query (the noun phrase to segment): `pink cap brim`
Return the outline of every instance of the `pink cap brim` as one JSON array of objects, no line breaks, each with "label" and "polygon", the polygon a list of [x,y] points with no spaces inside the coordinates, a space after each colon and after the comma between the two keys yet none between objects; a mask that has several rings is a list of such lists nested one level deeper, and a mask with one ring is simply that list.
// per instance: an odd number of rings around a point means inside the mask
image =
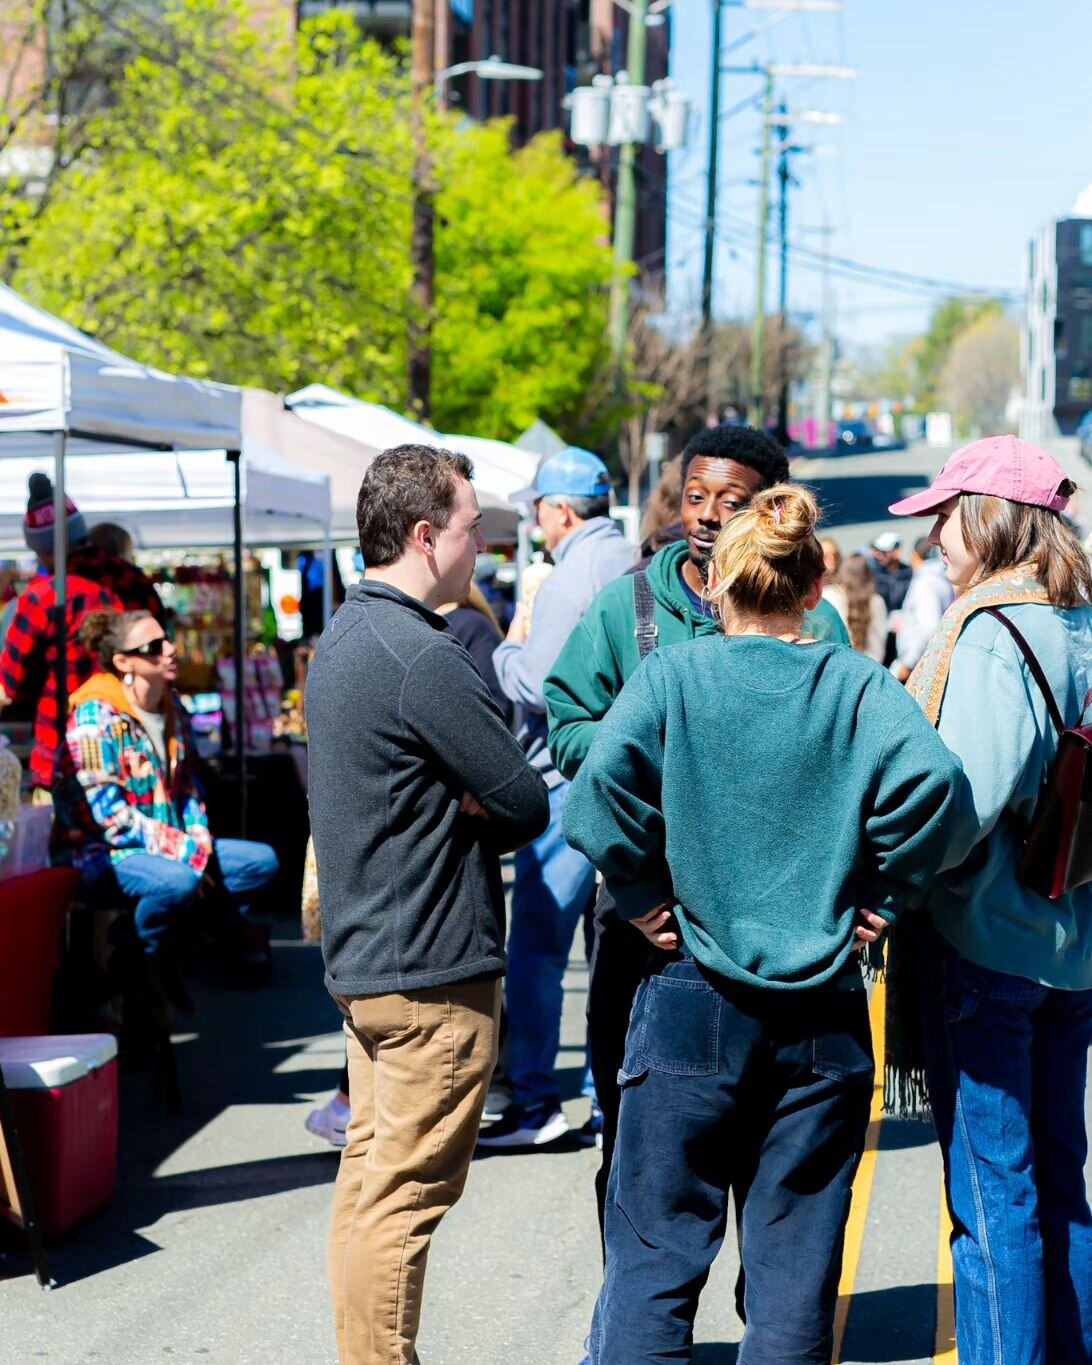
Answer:
[{"label": "pink cap brim", "polygon": [[893,504],[888,509],[892,515],[903,517],[923,516],[933,514],[951,498],[959,494],[960,489],[948,489],[935,485]]}]

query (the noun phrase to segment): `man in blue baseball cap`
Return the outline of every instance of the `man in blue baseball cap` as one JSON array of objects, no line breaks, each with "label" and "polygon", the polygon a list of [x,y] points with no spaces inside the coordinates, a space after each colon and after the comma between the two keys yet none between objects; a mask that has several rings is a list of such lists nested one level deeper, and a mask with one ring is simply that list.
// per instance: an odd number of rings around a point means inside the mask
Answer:
[{"label": "man in blue baseball cap", "polygon": [[[498,1121],[482,1131],[479,1142],[484,1147],[535,1147],[554,1142],[568,1131],[554,1070],[558,1048],[563,997],[562,980],[577,927],[595,892],[595,872],[588,860],[567,845],[560,826],[569,784],[556,769],[548,749],[544,683],[568,637],[599,590],[633,566],[635,550],[609,515],[611,485],[607,468],[595,454],[571,445],[541,463],[534,486],[513,495],[511,502],[533,508],[554,566],[535,597],[531,630],[525,610],[518,609],[507,638],[493,655],[501,691],[522,707],[525,720],[519,738],[532,764],[541,771],[550,790],[551,825],[539,839],[518,853],[508,949],[507,999],[509,1066],[514,1102]],[[593,1094],[589,1075],[585,1094]]]}]

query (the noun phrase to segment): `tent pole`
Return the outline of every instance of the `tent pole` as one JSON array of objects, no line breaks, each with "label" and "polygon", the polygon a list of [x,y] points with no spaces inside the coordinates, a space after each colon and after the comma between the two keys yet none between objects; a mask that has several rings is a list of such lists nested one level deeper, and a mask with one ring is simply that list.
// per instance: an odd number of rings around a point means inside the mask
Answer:
[{"label": "tent pole", "polygon": [[57,641],[56,668],[57,719],[57,747],[63,742],[67,725],[68,701],[67,668],[67,506],[65,483],[66,432],[62,430],[54,432],[54,504],[53,573],[55,593],[55,637]]},{"label": "tent pole", "polygon": [[324,529],[323,547],[322,551],[324,568],[322,594],[322,621],[324,629],[332,618],[333,612],[333,551],[330,527],[328,522]]},{"label": "tent pole", "polygon": [[233,521],[234,575],[234,656],[236,689],[234,727],[236,769],[239,787],[239,825],[241,837],[245,837],[247,826],[246,715],[246,603],[243,529],[241,452],[228,450],[227,457],[233,468],[234,490]]}]

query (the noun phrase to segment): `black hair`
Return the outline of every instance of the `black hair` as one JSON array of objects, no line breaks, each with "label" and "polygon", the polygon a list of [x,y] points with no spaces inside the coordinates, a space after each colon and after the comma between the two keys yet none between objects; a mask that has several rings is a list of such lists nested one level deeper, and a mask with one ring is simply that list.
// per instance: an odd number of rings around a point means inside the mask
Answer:
[{"label": "black hair", "polygon": [[691,463],[698,458],[729,460],[753,469],[761,476],[763,489],[789,480],[789,464],[783,449],[774,438],[751,426],[723,424],[701,430],[693,436],[684,448],[682,459],[682,481],[685,485]]}]

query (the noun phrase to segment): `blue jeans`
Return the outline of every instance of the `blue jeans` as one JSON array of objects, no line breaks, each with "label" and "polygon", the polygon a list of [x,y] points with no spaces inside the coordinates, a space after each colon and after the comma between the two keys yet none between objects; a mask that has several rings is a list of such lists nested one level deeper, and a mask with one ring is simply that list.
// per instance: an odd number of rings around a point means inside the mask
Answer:
[{"label": "blue jeans", "polygon": [[1092,991],[1062,991],[972,964],[934,933],[932,941],[936,972],[926,984],[925,1033],[929,1090],[945,1166],[946,1190],[953,1223],[952,1250],[957,1308],[956,1333],[959,1359],[978,1365],[1086,1365],[1092,1358],[1092,1221],[1083,1181],[1087,1146],[1084,1109],[1089,1044],[1092,1040]]},{"label": "blue jeans", "polygon": [[589,1340],[593,1365],[649,1365],[690,1360],[697,1301],[725,1234],[729,1188],[746,1189],[740,1229],[747,1323],[737,1365],[829,1365],[845,1228],[853,1179],[866,1137],[874,1073],[866,997],[859,980],[799,992],[741,987],[705,972],[687,955],[678,954],[641,986],[635,999],[619,1083],[622,1088],[618,1131],[608,1184],[605,1217],[606,1267]]},{"label": "blue jeans", "polygon": [[[516,854],[506,989],[508,1033],[508,1063],[515,1102],[524,1108],[558,1101],[558,1087],[554,1070],[559,1044],[563,997],[563,979],[576,931],[595,891],[595,872],[589,861],[566,843],[562,831],[562,815],[570,784],[564,782],[549,792],[551,820],[543,835]],[[589,1065],[585,1064],[584,1094],[594,1094]]]},{"label": "blue jeans", "polygon": [[[171,937],[175,929],[196,904],[201,878],[193,869],[163,856],[135,852],[113,866],[114,876],[123,893],[136,901],[134,919],[137,934],[146,951],[153,952]],[[268,845],[252,841],[225,839],[215,841],[214,847],[225,887],[236,907],[243,914],[248,913],[250,896],[270,886],[278,873],[278,863],[275,853]]]}]

